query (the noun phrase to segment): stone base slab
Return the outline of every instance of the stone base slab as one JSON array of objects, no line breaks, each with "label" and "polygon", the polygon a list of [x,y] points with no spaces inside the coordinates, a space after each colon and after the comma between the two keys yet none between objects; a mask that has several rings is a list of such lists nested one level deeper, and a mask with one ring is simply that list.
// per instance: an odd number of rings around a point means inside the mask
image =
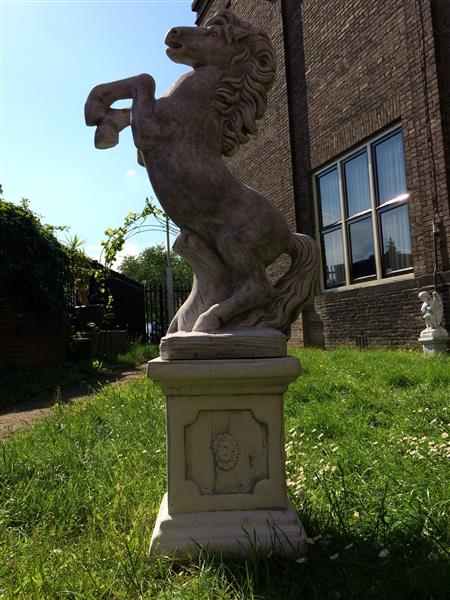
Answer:
[{"label": "stone base slab", "polygon": [[176,333],[167,335],[162,338],[160,346],[160,355],[163,360],[188,360],[255,358],[262,358],[285,357],[287,353],[287,337],[275,329],[265,329],[246,329],[227,332],[220,331],[216,333],[188,332],[181,331]]},{"label": "stone base slab", "polygon": [[305,553],[304,541],[306,534],[291,502],[288,500],[286,510],[236,510],[170,514],[168,510],[168,501],[166,493],[162,501],[151,539],[150,552],[155,555],[171,554],[180,557],[193,557],[204,551],[217,554],[247,557],[254,551],[270,554],[298,556]]}]

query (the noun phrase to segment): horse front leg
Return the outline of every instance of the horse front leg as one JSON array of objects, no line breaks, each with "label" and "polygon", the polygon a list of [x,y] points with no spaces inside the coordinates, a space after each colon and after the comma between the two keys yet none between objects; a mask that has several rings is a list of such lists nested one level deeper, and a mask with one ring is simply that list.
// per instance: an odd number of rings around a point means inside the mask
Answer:
[{"label": "horse front leg", "polygon": [[[98,85],[91,90],[85,105],[85,119],[87,126],[97,126],[94,142],[96,147],[100,149],[110,148],[118,144],[120,131],[131,124],[131,114],[134,120],[140,120],[151,117],[155,98],[155,81],[149,74],[142,74],[137,76],[113,82]],[[116,100],[133,99],[133,108],[119,109],[111,109],[111,106]]]}]

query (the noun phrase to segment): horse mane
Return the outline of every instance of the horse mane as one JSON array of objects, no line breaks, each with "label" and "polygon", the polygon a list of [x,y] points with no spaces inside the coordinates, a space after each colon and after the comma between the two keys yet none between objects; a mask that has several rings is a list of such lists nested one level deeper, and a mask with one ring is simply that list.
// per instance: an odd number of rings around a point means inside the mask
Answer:
[{"label": "horse mane", "polygon": [[[229,10],[223,9],[214,15],[204,26],[209,27],[215,27],[228,43],[236,45],[237,52],[231,62],[233,75],[225,75],[220,81],[213,100],[210,105],[219,111],[222,118],[222,155],[231,156],[236,153],[240,145],[248,142],[251,136],[257,133],[257,121],[264,115],[267,105],[267,94],[273,82],[276,69],[276,59],[273,47],[267,35],[263,32],[255,28],[249,23],[240,20]],[[242,66],[240,71],[235,66]]]}]

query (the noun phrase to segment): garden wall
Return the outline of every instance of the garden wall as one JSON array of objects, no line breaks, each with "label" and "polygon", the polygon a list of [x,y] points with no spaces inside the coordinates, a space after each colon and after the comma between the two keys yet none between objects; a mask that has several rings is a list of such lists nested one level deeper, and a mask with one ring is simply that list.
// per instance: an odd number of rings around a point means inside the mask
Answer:
[{"label": "garden wall", "polygon": [[8,311],[0,311],[0,370],[11,367],[30,366],[40,366],[63,361],[67,358],[67,336],[63,329],[52,328],[30,315],[16,313]]}]

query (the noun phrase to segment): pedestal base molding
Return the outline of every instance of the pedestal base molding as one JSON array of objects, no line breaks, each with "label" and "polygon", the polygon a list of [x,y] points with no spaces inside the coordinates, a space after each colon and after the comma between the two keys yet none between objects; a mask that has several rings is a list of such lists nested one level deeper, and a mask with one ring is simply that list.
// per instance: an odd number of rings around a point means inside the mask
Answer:
[{"label": "pedestal base molding", "polygon": [[449,338],[448,333],[442,326],[437,329],[426,329],[422,331],[418,340],[422,345],[423,353],[427,355],[439,354],[447,352],[448,342]]},{"label": "pedestal base molding", "polygon": [[157,518],[151,541],[150,552],[156,554],[168,554],[184,557],[196,556],[203,550],[208,552],[245,557],[254,552],[273,553],[279,555],[301,555],[305,552],[304,541],[306,534],[293,506],[289,500],[286,510],[240,510],[169,514],[168,507],[167,494],[165,494]]}]

